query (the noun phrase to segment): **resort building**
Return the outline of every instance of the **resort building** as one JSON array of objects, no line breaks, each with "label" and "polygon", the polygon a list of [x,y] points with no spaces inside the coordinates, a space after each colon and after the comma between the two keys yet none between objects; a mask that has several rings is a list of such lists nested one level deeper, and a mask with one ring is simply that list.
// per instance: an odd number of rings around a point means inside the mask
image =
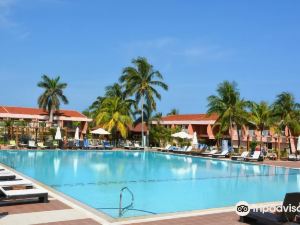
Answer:
[{"label": "resort building", "polygon": [[[218,114],[207,115],[209,114],[182,114],[180,115],[171,115],[162,117],[160,121],[153,121],[152,124],[159,124],[171,128],[179,127],[184,130],[191,135],[196,131],[198,139],[201,143],[211,144],[215,144],[217,139],[217,135],[219,128],[215,123],[218,118]],[[264,144],[268,149],[277,148],[280,143],[281,148],[289,148],[288,140],[290,139],[292,151],[295,147],[295,137],[289,136],[287,131],[283,131],[281,135],[276,134],[273,130],[264,130],[262,133],[262,140]],[[249,148],[249,142],[254,141],[260,142],[261,138],[261,132],[258,130],[250,126],[243,126],[240,131],[240,140],[241,146],[245,148]],[[233,147],[237,149],[238,143],[238,132],[236,126],[234,126],[231,131],[223,136],[223,138],[228,139]]]},{"label": "resort building", "polygon": [[19,122],[24,122],[28,128],[35,129],[46,129],[52,126],[58,126],[66,132],[66,135],[74,135],[77,125],[80,129],[81,136],[87,132],[88,126],[88,122],[92,121],[92,119],[88,118],[80,112],[72,110],[60,110],[55,112],[52,125],[48,122],[49,118],[48,112],[38,108],[19,107],[9,106],[0,106],[0,121],[14,121],[14,123]]}]

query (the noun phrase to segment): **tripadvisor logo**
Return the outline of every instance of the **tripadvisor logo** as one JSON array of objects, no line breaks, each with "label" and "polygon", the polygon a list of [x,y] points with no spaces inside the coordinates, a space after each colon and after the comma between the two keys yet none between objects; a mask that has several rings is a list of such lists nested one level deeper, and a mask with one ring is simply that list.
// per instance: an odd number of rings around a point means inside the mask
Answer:
[{"label": "tripadvisor logo", "polygon": [[248,203],[244,201],[241,201],[237,203],[236,206],[236,213],[240,216],[245,216],[249,214],[250,210],[249,205]]}]

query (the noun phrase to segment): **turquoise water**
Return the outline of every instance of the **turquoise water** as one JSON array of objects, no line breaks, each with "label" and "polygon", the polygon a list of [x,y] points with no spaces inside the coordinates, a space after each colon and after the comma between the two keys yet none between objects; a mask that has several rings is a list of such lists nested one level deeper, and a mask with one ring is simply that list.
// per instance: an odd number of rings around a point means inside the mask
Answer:
[{"label": "turquoise water", "polygon": [[[252,203],[282,200],[286,192],[300,191],[300,170],[250,164],[193,157],[150,152],[120,151],[24,151],[0,151],[0,162],[12,167],[19,171],[76,199],[113,217],[118,217],[120,188],[127,187],[134,193],[134,207],[122,216],[127,217],[163,213],[231,206],[242,200]],[[123,206],[130,204],[130,196],[128,192],[124,192]]]}]

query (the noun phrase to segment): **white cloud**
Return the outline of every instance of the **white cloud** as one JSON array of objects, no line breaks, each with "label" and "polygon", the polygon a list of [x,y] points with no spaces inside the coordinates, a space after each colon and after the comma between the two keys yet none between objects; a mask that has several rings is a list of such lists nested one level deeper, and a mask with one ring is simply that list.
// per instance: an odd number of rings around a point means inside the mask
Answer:
[{"label": "white cloud", "polygon": [[15,5],[16,1],[14,0],[0,0],[0,28],[4,28],[8,27],[15,26],[15,24],[11,18],[10,17],[12,7]]},{"label": "white cloud", "polygon": [[192,62],[202,60],[211,60],[209,61],[221,60],[231,58],[234,52],[233,50],[225,47],[214,44],[192,39],[186,40],[181,39],[172,37],[162,37],[157,39],[147,40],[138,40],[126,43],[121,46],[125,49],[127,54],[132,55],[146,55],[156,59],[161,59],[159,58],[167,59],[171,59],[188,60]]}]

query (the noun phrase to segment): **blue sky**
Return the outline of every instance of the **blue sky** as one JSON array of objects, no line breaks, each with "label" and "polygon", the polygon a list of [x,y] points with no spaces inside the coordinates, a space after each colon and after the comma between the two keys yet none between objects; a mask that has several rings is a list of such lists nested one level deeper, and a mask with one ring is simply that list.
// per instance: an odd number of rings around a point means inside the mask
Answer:
[{"label": "blue sky", "polygon": [[96,97],[103,94],[104,87],[116,81],[121,73],[123,67],[129,65],[133,57],[144,56],[164,75],[165,80],[169,85],[169,91],[162,93],[162,100],[158,105],[158,110],[166,113],[172,108],[178,108],[181,113],[198,113],[206,111],[207,96],[214,93],[218,83],[224,80],[235,80],[238,84],[243,97],[256,101],[265,100],[272,102],[277,94],[283,91],[290,91],[300,101],[300,1],[296,0],[279,1],[273,0],[209,1],[187,0],[153,0],[149,1],[133,0],[84,0],[0,0],[0,105],[36,106],[37,97],[42,91],[35,86],[43,73],[52,76],[60,75],[69,85],[66,92],[71,104],[62,107],[80,110],[87,108]]}]

